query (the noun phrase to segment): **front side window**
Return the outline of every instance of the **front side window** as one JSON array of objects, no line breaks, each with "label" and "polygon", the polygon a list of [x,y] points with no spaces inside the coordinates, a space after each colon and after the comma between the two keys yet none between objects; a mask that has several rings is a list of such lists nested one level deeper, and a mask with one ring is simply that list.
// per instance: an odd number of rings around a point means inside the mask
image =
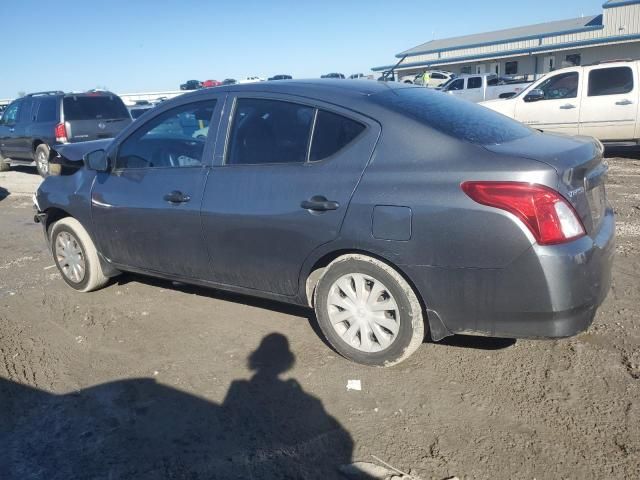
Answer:
[{"label": "front side window", "polygon": [[344,148],[360,135],[366,127],[360,123],[340,115],[321,110],[319,110],[317,116],[311,148],[310,155],[310,161],[318,161],[330,157]]},{"label": "front side window", "polygon": [[544,100],[568,99],[577,97],[579,78],[579,74],[576,72],[571,72],[567,73],[555,75],[542,82],[537,88],[538,89],[544,91]]},{"label": "front side window", "polygon": [[616,67],[612,68],[605,68],[592,70],[589,74],[589,81],[588,96],[600,96],[626,94],[632,91],[634,87],[633,71],[628,67]]},{"label": "front side window", "polygon": [[285,163],[302,163],[306,162],[315,108],[295,103],[276,100],[243,98],[237,101],[228,143],[226,165],[247,165]]},{"label": "front side window", "polygon": [[452,82],[448,88],[449,91],[456,91],[463,90],[464,88],[464,79],[457,79]]},{"label": "front side window", "polygon": [[210,124],[216,104],[216,100],[206,100],[176,107],[161,114],[146,123],[120,145],[116,163],[116,169],[149,168],[164,168],[197,167],[202,165],[205,144]]},{"label": "front side window", "polygon": [[468,83],[467,88],[470,89],[477,89],[482,87],[482,78],[480,77],[473,77],[468,79]]},{"label": "front side window", "polygon": [[14,102],[8,106],[4,113],[2,117],[2,124],[12,125],[16,123],[17,121],[19,106],[19,102]]}]

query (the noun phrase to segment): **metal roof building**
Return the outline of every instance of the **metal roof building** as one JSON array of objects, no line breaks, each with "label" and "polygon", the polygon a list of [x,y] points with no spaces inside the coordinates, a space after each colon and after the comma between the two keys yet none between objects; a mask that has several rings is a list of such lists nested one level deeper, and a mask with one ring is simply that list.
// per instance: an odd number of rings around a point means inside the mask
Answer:
[{"label": "metal roof building", "polygon": [[[458,73],[478,73],[493,72],[503,75],[519,75],[542,74],[564,66],[576,65],[625,58],[640,58],[640,0],[609,0],[603,6],[603,14],[470,35],[427,42],[395,55],[399,59],[403,59],[396,69],[400,77],[411,75],[429,69],[442,69]],[[374,67],[373,71],[388,71],[393,65]]]}]

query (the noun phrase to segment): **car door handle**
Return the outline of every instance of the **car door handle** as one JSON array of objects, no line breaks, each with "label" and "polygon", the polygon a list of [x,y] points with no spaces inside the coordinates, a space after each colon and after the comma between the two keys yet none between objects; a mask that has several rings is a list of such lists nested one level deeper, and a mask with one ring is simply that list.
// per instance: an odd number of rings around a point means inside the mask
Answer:
[{"label": "car door handle", "polygon": [[15,128],[11,127],[9,128],[9,132],[13,133],[15,130]]},{"label": "car door handle", "polygon": [[179,191],[172,191],[164,196],[164,200],[167,202],[174,204],[185,203],[190,201],[191,197],[188,195],[186,195]]},{"label": "car door handle", "polygon": [[325,211],[336,210],[340,207],[339,203],[335,201],[328,201],[325,197],[321,196],[314,196],[308,200],[302,201],[300,205],[305,210],[321,212]]},{"label": "car door handle", "polygon": [[576,107],[575,105],[571,104],[566,104],[562,106],[561,105],[560,109],[568,110],[571,109],[575,109]]},{"label": "car door handle", "polygon": [[625,106],[633,104],[633,102],[627,99],[626,99],[619,101],[614,104],[621,106]]}]

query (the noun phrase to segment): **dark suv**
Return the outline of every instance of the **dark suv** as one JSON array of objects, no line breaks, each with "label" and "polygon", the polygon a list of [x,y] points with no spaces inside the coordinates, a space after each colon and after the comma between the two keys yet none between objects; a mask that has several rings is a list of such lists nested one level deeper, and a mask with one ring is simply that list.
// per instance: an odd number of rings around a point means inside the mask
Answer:
[{"label": "dark suv", "polygon": [[[67,93],[56,91],[33,93],[14,101],[5,110],[0,121],[0,171],[6,171],[11,164],[31,165],[34,161],[40,175],[47,176],[50,172],[49,160],[51,147],[61,144],[114,137],[131,122],[131,116],[121,99],[111,92],[95,91],[83,93]],[[59,167],[51,165],[51,171]]]}]

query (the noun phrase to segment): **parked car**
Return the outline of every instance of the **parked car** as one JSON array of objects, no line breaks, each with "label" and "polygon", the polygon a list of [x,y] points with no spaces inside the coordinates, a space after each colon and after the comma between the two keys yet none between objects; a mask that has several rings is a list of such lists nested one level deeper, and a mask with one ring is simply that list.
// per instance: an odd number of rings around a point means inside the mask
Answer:
[{"label": "parked car", "polygon": [[250,76],[238,81],[237,83],[242,84],[264,82],[265,80],[264,78],[257,76]]},{"label": "parked car", "polygon": [[9,169],[10,164],[27,165],[35,164],[39,174],[46,177],[50,172],[49,165],[51,148],[61,144],[113,137],[131,122],[131,117],[121,98],[110,92],[65,93],[60,91],[50,91],[29,94],[12,102],[4,112],[0,121],[0,172]]},{"label": "parked car", "polygon": [[196,90],[202,88],[203,88],[202,82],[201,82],[197,80],[189,80],[183,84],[180,85],[180,90]]},{"label": "parked car", "polygon": [[322,74],[321,78],[326,79],[345,79],[345,77],[343,74],[339,73],[331,73],[323,75]]},{"label": "parked car", "polygon": [[531,84],[530,82],[514,83],[507,79],[503,79],[495,74],[478,74],[474,75],[462,75],[450,81],[442,87],[441,91],[477,103],[484,101],[502,98],[510,98],[525,90]]},{"label": "parked car", "polygon": [[[453,73],[441,70],[434,70],[429,72],[429,80],[426,86],[430,88],[436,88],[440,87],[450,80],[457,76]],[[400,80],[403,83],[419,85],[424,86],[424,72],[422,72],[417,74],[408,76],[401,77]]]},{"label": "parked car", "polygon": [[353,79],[351,80],[358,79],[367,79],[367,75],[366,77],[363,73],[357,73],[349,76],[349,79]]},{"label": "parked car", "polygon": [[224,80],[223,79],[222,85],[233,85],[237,83],[237,81],[236,79],[228,78]]},{"label": "parked car", "polygon": [[6,108],[8,106],[6,105],[0,105],[0,114],[2,114]]},{"label": "parked car", "polygon": [[270,81],[285,80],[290,80],[294,78],[291,75],[281,74],[280,74],[269,78],[268,80]]},{"label": "parked car", "polygon": [[640,145],[640,123],[638,106],[640,102],[640,61],[623,61],[576,67],[572,67],[554,71],[531,85],[517,97],[511,99],[483,103],[482,105],[536,128],[551,132],[570,134],[591,135],[612,146],[623,146],[636,147]]},{"label": "parked car", "polygon": [[210,88],[220,86],[222,85],[222,82],[215,80],[204,80],[206,81],[202,82],[202,87],[205,88]]},{"label": "parked car", "polygon": [[135,102],[135,104],[127,107],[132,119],[135,120],[154,107],[155,105],[149,101],[145,100],[140,100]]},{"label": "parked car", "polygon": [[[459,332],[503,337],[567,337],[587,329],[610,287],[616,221],[605,196],[603,146],[595,139],[544,134],[480,106],[421,87],[346,80],[339,85],[310,80],[233,86],[199,91],[169,100],[113,140],[60,147],[60,156],[84,166],[73,174],[46,178],[35,195],[37,213],[64,281],[79,292],[98,289],[123,270],[313,307],[327,342],[346,358],[369,365],[389,366],[404,360],[421,345],[427,331],[435,341]],[[208,127],[206,138],[193,138],[194,129]]]}]

